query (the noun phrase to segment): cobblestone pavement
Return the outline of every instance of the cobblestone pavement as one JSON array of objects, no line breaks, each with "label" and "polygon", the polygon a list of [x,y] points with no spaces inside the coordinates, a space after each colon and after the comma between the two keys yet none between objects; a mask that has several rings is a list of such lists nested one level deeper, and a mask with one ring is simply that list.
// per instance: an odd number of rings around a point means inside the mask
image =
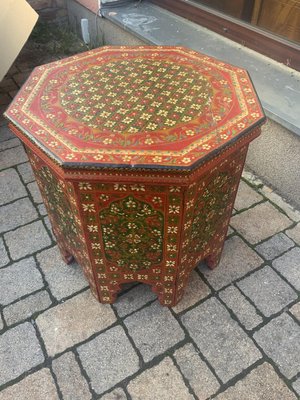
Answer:
[{"label": "cobblestone pavement", "polygon": [[246,171],[243,175],[220,266],[212,272],[202,264],[192,273],[190,283],[184,298],[176,307],[169,309],[160,306],[147,286],[138,284],[125,288],[114,305],[101,305],[93,298],[78,265],[67,266],[61,261],[38,189],[21,143],[9,132],[4,120],[0,120],[0,375],[0,400],[30,400],[51,399],[85,400],[89,399],[118,400],[212,399],[221,400],[289,400],[300,398],[300,212],[295,210],[259,180]]}]

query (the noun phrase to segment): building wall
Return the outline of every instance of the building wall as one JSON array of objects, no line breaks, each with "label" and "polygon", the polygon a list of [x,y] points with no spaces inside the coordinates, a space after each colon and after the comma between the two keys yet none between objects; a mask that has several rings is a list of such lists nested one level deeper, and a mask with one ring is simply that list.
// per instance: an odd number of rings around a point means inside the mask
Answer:
[{"label": "building wall", "polygon": [[68,21],[68,17],[67,10],[66,0],[27,0],[30,5],[36,10],[42,20],[53,22],[63,23]]}]

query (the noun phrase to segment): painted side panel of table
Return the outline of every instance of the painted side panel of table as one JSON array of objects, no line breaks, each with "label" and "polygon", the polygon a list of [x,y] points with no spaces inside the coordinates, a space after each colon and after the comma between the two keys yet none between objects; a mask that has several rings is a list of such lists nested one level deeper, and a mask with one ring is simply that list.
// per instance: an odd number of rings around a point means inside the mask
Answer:
[{"label": "painted side panel of table", "polygon": [[211,168],[200,168],[190,180],[183,179],[175,184],[162,183],[159,174],[150,181],[143,182],[142,173],[138,180],[131,177],[120,179],[120,173],[102,181],[97,179],[94,172],[91,179],[87,179],[88,173],[83,176],[79,173],[76,179],[68,179],[59,176],[49,163],[42,160],[34,151],[27,149],[31,164],[35,173],[63,259],[68,262],[74,257],[82,267],[95,296],[103,303],[113,302],[123,283],[138,282],[148,283],[157,294],[162,305],[174,306],[183,296],[190,272],[204,259],[212,269],[218,264],[224,243],[239,181],[246,155],[248,143],[228,154],[222,155],[215,159]]}]

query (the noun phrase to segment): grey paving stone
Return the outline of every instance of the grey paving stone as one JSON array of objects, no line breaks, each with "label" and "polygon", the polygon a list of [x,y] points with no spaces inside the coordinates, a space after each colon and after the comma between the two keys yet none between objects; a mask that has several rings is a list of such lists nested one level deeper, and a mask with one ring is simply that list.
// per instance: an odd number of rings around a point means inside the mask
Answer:
[{"label": "grey paving stone", "polygon": [[299,222],[300,220],[300,211],[291,206],[291,205],[284,200],[281,196],[276,193],[271,189],[264,186],[258,190],[267,197],[271,202],[275,204],[282,210],[283,210],[288,217],[295,222]]},{"label": "grey paving stone", "polygon": [[100,397],[101,400],[127,400],[127,396],[123,389],[119,388],[117,388],[103,396]]},{"label": "grey paving stone", "polygon": [[0,172],[0,185],[1,189],[0,194],[0,205],[10,202],[17,199],[21,197],[27,196],[26,190],[19,177],[17,173],[14,169],[9,169]]},{"label": "grey paving stone", "polygon": [[228,236],[234,233],[234,231],[229,225],[227,235]]},{"label": "grey paving stone", "polygon": [[42,222],[40,221],[35,222],[19,228],[14,231],[6,233],[4,236],[4,238],[9,249],[11,257],[15,260],[43,249],[51,244],[51,240]]},{"label": "grey paving stone", "polygon": [[286,231],[286,234],[292,239],[299,245],[300,245],[300,223],[298,223],[295,227]]},{"label": "grey paving stone", "polygon": [[29,190],[33,199],[34,203],[39,204],[43,203],[43,200],[38,186],[36,182],[31,182],[27,184],[27,187]]},{"label": "grey paving stone", "polygon": [[51,357],[59,353],[72,346],[85,340],[95,333],[104,330],[116,321],[115,315],[110,305],[100,304],[93,296],[89,290],[88,290],[46,311],[37,317],[36,322],[43,338],[48,353]]},{"label": "grey paving stone", "polygon": [[185,334],[176,320],[171,313],[169,309],[162,307],[157,301],[151,305],[135,313],[124,320],[126,326],[135,344],[141,353],[145,362],[152,360],[155,357],[161,354],[180,341],[184,339]]},{"label": "grey paving stone", "polygon": [[17,228],[18,226],[26,224],[34,220],[38,217],[38,214],[29,198],[23,198],[15,201],[15,202],[0,207],[0,233],[1,233]]},{"label": "grey paving stone", "polygon": [[20,145],[21,143],[19,139],[17,138],[12,138],[12,139],[5,141],[0,142],[0,151],[2,151],[8,149],[13,148]]},{"label": "grey paving stone", "polygon": [[283,276],[300,292],[300,248],[294,248],[289,251],[273,262],[273,267]]},{"label": "grey paving stone", "polygon": [[170,358],[168,356],[156,366],[143,372],[131,381],[127,387],[128,392],[131,396],[132,400],[152,400],[156,399],[163,400],[172,400],[176,399],[185,400],[192,400],[195,398],[189,392],[179,372]]},{"label": "grey paving stone", "polygon": [[260,266],[263,261],[250,247],[246,245],[244,241],[237,236],[235,236],[228,239],[225,244],[220,263],[214,270],[211,270],[202,264],[199,269],[205,276],[211,285],[217,290],[225,286]]},{"label": "grey paving stone", "polygon": [[174,312],[179,313],[194,305],[197,302],[203,299],[208,296],[211,292],[209,288],[200,277],[196,271],[192,271],[190,278],[183,297],[177,305],[172,308]]},{"label": "grey paving stone", "polygon": [[298,303],[293,306],[292,306],[290,310],[293,315],[300,321],[300,302],[298,302]]},{"label": "grey paving stone", "polygon": [[8,125],[5,125],[0,127],[0,142],[6,141],[10,139],[16,138],[16,136],[11,132],[7,126]]},{"label": "grey paving stone", "polygon": [[139,359],[121,326],[117,326],[108,330],[87,343],[77,348],[81,362],[91,381],[92,388],[99,394],[104,392],[139,370]]},{"label": "grey paving stone", "polygon": [[49,400],[57,400],[59,399],[54,381],[50,371],[45,368],[26,377],[22,380],[14,385],[7,388],[0,392],[0,400],[42,400],[40,399]]},{"label": "grey paving stone", "polygon": [[35,330],[29,322],[24,322],[26,323],[17,326],[7,331],[0,336],[0,358],[1,362],[0,375],[0,386],[16,378],[33,367],[43,362],[44,358],[38,339],[37,339]]},{"label": "grey paving stone", "polygon": [[204,361],[202,361],[199,355],[196,350],[192,344],[188,344],[183,347],[177,350],[174,355],[181,371],[185,377],[189,382],[198,400],[204,400],[208,398],[212,395],[217,392],[220,386],[216,378],[210,370]]},{"label": "grey paving stone", "polygon": [[62,259],[57,246],[48,249],[43,251],[37,255],[38,262],[45,276],[45,278],[49,286],[51,292],[56,299],[60,300],[71,295],[89,286],[79,265],[75,262],[69,265],[66,264]]},{"label": "grey paving stone", "polygon": [[18,146],[18,147],[10,149],[5,150],[1,152],[0,165],[0,169],[5,169],[24,162],[28,160],[28,158],[22,146]]},{"label": "grey paving stone", "polygon": [[255,204],[263,200],[263,197],[258,193],[254,190],[247,184],[243,181],[240,181],[236,199],[235,201],[234,208],[239,211],[243,209],[246,209]]},{"label": "grey paving stone", "polygon": [[294,242],[290,239],[284,234],[282,233],[278,233],[271,238],[265,242],[264,242],[256,247],[256,251],[261,255],[267,260],[272,260],[294,246]]},{"label": "grey paving stone", "polygon": [[121,318],[137,310],[150,301],[158,297],[151,289],[149,285],[137,285],[124,295],[120,296],[114,304],[114,307]]},{"label": "grey paving stone", "polygon": [[300,399],[300,378],[299,378],[293,383],[292,387],[293,385],[293,388],[299,396]]},{"label": "grey paving stone", "polygon": [[43,204],[39,204],[38,207],[39,212],[42,216],[46,216],[47,215],[47,211],[45,205]]},{"label": "grey paving stone", "polygon": [[258,325],[263,322],[262,317],[257,313],[255,308],[243,295],[237,288],[233,286],[229,286],[229,287],[225,289],[219,293],[220,298],[225,302],[228,308],[230,308],[247,330],[254,329]]},{"label": "grey paving stone", "polygon": [[35,291],[42,288],[44,284],[40,273],[33,258],[29,258],[13,264],[5,268],[0,269],[0,304],[5,305],[10,303],[25,295],[30,294]]},{"label": "grey paving stone", "polygon": [[26,183],[32,182],[36,179],[35,178],[33,171],[29,162],[27,162],[17,166],[17,168],[22,177],[23,181]]},{"label": "grey paving stone", "polygon": [[285,307],[292,302],[298,297],[295,291],[274,272],[269,266],[265,266],[263,269],[256,272],[237,283],[238,287],[242,290],[245,295],[251,299],[259,310],[267,317],[282,310]]},{"label": "grey paving stone", "polygon": [[3,312],[5,320],[7,325],[11,325],[26,319],[30,317],[35,313],[47,309],[51,304],[51,300],[48,293],[46,291],[42,291],[35,294],[29,296],[24,299],[19,301],[4,308]]},{"label": "grey paving stone", "polygon": [[53,371],[56,376],[58,385],[62,393],[64,400],[90,400],[92,397],[85,379],[82,375],[78,364],[73,353],[69,352],[52,361],[52,365]]},{"label": "grey paving stone", "polygon": [[52,230],[52,226],[51,224],[48,216],[47,216],[43,218],[45,224],[49,232],[49,234],[54,242],[56,243],[57,242]]},{"label": "grey paving stone", "polygon": [[271,365],[267,363],[264,363],[253,370],[244,378],[236,383],[236,384],[217,396],[214,400],[296,400],[296,397],[279,377],[276,373]]},{"label": "grey paving stone", "polygon": [[268,202],[266,202],[255,206],[255,207],[245,211],[232,217],[230,222],[231,226],[235,229],[248,241],[252,244],[255,244],[289,227],[293,222]]},{"label": "grey paving stone", "polygon": [[2,238],[0,238],[0,267],[2,267],[6,265],[9,261],[9,256],[8,258],[7,252],[5,248],[4,243]]},{"label": "grey paving stone", "polygon": [[280,370],[286,377],[290,379],[300,372],[300,326],[291,317],[284,313],[271,321],[254,334],[254,338],[268,356],[276,363]]},{"label": "grey paving stone", "polygon": [[256,347],[253,342],[232,318],[224,306],[216,298],[211,298],[200,305],[194,308],[181,317],[183,323],[202,353],[210,363],[222,381],[226,382],[238,374],[251,365],[261,357],[260,351]]}]

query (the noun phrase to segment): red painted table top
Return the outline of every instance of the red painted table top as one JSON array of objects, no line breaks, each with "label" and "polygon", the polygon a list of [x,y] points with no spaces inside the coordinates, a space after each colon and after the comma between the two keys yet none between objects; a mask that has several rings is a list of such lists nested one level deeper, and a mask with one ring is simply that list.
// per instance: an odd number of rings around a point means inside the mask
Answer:
[{"label": "red painted table top", "polygon": [[185,48],[152,46],[132,47],[103,47],[35,68],[5,113],[6,117],[29,139],[63,167],[86,167],[101,168],[107,166],[129,166],[159,168],[191,169],[207,158],[263,122],[265,117],[250,79],[246,71]]}]

